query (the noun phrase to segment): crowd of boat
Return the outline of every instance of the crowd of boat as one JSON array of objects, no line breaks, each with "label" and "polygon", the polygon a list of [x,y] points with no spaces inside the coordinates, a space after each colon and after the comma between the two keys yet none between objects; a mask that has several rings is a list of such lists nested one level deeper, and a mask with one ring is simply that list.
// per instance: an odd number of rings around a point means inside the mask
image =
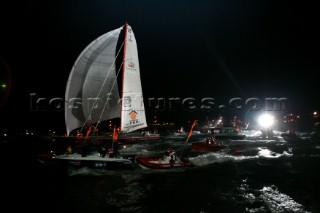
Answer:
[{"label": "crowd of boat", "polygon": [[[44,164],[56,164],[79,167],[85,166],[99,168],[132,168],[133,164],[145,169],[166,169],[184,167],[192,167],[196,166],[189,160],[188,154],[191,152],[200,155],[204,153],[217,152],[226,152],[240,144],[253,143],[257,141],[275,142],[283,144],[292,144],[307,143],[320,137],[314,134],[302,134],[290,132],[284,132],[272,131],[268,133],[262,131],[250,130],[245,130],[239,131],[233,127],[223,127],[209,133],[198,133],[194,134],[190,131],[191,134],[179,135],[175,133],[157,138],[149,138],[149,140],[133,141],[128,140],[124,141],[113,142],[109,140],[104,141],[99,140],[94,143],[91,139],[90,144],[83,143],[81,144],[68,141],[64,141],[59,138],[54,138],[55,150],[48,150],[44,153],[37,153],[37,160]],[[171,142],[166,143],[167,147],[163,146],[163,150],[159,150],[155,155],[143,155],[143,153],[127,152],[128,147],[138,144],[164,144],[166,140]],[[180,150],[175,150],[176,144],[180,144]],[[175,136],[177,140],[172,140]]]}]

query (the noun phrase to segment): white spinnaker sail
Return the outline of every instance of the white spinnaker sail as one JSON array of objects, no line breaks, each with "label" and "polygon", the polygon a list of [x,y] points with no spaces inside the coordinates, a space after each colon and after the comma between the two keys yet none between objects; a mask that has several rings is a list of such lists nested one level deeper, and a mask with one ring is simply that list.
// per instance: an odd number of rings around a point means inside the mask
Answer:
[{"label": "white spinnaker sail", "polygon": [[[78,57],[69,76],[66,89],[65,98],[65,119],[68,136],[73,129],[81,127],[85,124],[90,124],[95,123],[101,120],[106,120],[119,117],[120,113],[120,105],[118,104],[119,96],[118,86],[116,80],[115,64],[116,48],[122,26],[101,36],[89,44]],[[101,111],[106,103],[107,100],[107,106],[101,118]]]},{"label": "white spinnaker sail", "polygon": [[131,27],[132,26],[126,25],[125,47],[124,58],[123,82],[122,89],[123,89],[122,94],[121,126],[121,132],[130,132],[147,127],[145,112],[142,90],[140,74],[140,70],[138,56],[137,46],[135,37]]}]

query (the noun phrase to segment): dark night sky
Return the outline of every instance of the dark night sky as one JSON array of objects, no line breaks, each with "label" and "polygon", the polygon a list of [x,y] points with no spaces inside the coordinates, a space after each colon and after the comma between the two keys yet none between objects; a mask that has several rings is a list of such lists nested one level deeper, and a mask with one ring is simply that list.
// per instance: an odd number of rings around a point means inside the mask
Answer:
[{"label": "dark night sky", "polygon": [[[146,0],[110,1],[80,1],[28,1],[1,3],[0,11],[1,25],[0,46],[1,82],[7,82],[8,87],[1,92],[1,126],[8,126],[9,121],[19,126],[40,126],[51,127],[59,126],[64,129],[64,113],[51,110],[30,111],[30,94],[34,93],[39,97],[49,100],[56,97],[63,98],[68,76],[74,62],[83,49],[95,38],[126,23],[132,26],[137,40],[144,97],[179,97],[183,98],[192,97],[198,100],[205,97],[215,98],[216,105],[226,105],[231,98],[240,97],[244,100],[253,97],[261,98],[282,97],[288,98],[287,111],[306,113],[319,108],[318,84],[319,78],[319,14],[313,1],[276,1],[266,0],[256,1],[220,0],[178,1],[172,0],[150,1]],[[189,119],[216,115],[199,111],[186,114]],[[175,118],[176,112],[165,112],[162,116]],[[153,113],[149,110],[147,115],[151,117]]]}]

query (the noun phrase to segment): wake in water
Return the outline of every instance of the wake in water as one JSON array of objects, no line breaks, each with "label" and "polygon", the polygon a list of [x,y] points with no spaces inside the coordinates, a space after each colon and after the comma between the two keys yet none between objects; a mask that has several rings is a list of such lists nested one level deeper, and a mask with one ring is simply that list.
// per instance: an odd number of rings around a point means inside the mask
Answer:
[{"label": "wake in water", "polygon": [[266,148],[260,148],[260,147],[254,150],[258,152],[254,155],[238,155],[234,153],[226,152],[228,153],[222,152],[213,152],[200,155],[188,159],[197,166],[204,166],[215,163],[222,163],[228,161],[242,161],[256,159],[269,159],[285,157],[290,157],[293,155],[287,151],[283,151],[283,153],[277,153],[270,150]]}]

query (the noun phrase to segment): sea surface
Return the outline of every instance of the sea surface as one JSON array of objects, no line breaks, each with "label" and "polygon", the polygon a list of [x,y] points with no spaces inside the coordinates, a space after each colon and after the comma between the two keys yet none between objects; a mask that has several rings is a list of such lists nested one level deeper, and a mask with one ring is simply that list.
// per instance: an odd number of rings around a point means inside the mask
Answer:
[{"label": "sea surface", "polygon": [[271,138],[261,138],[255,131],[247,132],[247,140],[227,140],[223,142],[230,147],[220,152],[208,153],[197,153],[191,149],[191,142],[205,140],[205,136],[194,136],[185,144],[185,137],[164,137],[159,141],[148,142],[128,145],[120,150],[120,154],[134,154],[138,156],[154,156],[161,155],[169,147],[173,147],[178,153],[183,151],[196,166],[192,168],[181,168],[165,170],[145,170],[135,163],[131,169],[122,169],[76,168],[72,167],[64,168],[53,165],[45,165],[38,162],[34,157],[34,138],[18,137],[1,142],[1,206],[2,212],[69,212],[107,212],[190,212],[194,213],[219,212],[261,212],[265,213],[274,212],[320,212],[320,142],[318,138],[291,143],[284,141],[282,137],[276,134]]}]

